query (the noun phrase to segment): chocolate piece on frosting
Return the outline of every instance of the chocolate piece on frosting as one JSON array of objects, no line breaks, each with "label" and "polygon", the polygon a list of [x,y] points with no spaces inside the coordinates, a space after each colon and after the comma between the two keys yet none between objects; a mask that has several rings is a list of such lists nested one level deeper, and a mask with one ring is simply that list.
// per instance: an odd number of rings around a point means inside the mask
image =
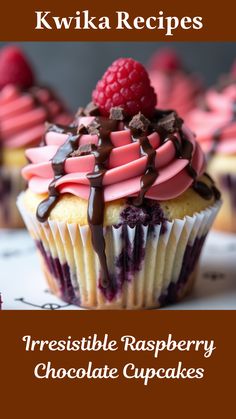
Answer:
[{"label": "chocolate piece on frosting", "polygon": [[45,133],[44,135],[48,133],[49,132],[55,132],[61,134],[68,134],[70,133],[75,135],[77,131],[77,126],[70,124],[72,125],[67,125],[55,124],[47,122],[46,121],[45,128]]},{"label": "chocolate piece on frosting", "polygon": [[[70,155],[69,157],[77,157],[91,154],[94,149],[95,145],[90,143],[86,143],[88,144],[79,145],[78,149],[74,150]],[[78,133],[80,136],[88,134],[88,128],[87,128],[82,124],[78,127],[77,131],[77,135]]]},{"label": "chocolate piece on frosting", "polygon": [[93,144],[87,143],[89,144],[84,144],[79,146],[79,148],[71,153],[70,157],[78,157],[88,155],[90,155],[92,151],[93,151],[96,146]]},{"label": "chocolate piece on frosting", "polygon": [[180,130],[182,127],[183,121],[178,115],[176,112],[172,111],[164,116],[158,121],[157,126],[159,129],[167,134],[171,134],[175,132]]},{"label": "chocolate piece on frosting", "polygon": [[88,129],[82,124],[78,126],[77,130],[77,134],[79,134],[83,135],[88,133]]},{"label": "chocolate piece on frosting", "polygon": [[129,124],[129,127],[135,136],[136,135],[141,134],[147,132],[149,127],[151,123],[150,122],[140,111],[138,114],[133,117]]},{"label": "chocolate piece on frosting", "polygon": [[110,113],[109,118],[115,120],[119,121],[123,121],[125,118],[124,112],[123,108],[119,107],[112,107],[110,111]]},{"label": "chocolate piece on frosting", "polygon": [[99,120],[97,119],[93,120],[87,127],[87,130],[89,134],[94,135],[98,135],[99,133],[99,129],[101,128],[101,124]]},{"label": "chocolate piece on frosting", "polygon": [[99,107],[92,102],[88,103],[88,104],[84,110],[85,115],[88,116],[99,116],[100,114]]}]

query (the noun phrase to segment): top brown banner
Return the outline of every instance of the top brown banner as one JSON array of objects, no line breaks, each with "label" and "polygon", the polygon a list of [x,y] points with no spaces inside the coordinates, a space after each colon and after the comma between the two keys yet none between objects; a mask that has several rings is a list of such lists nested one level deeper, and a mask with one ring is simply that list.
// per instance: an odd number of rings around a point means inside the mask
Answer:
[{"label": "top brown banner", "polygon": [[128,2],[123,0],[116,2],[95,1],[83,0],[79,1],[55,2],[55,0],[37,1],[22,0],[21,2],[4,2],[1,7],[0,24],[0,41],[7,41],[232,41],[236,40],[235,19],[236,4],[231,0],[226,0],[222,6],[210,1],[200,0],[193,2],[180,0],[176,2],[163,2],[152,1],[138,2],[134,0]]}]

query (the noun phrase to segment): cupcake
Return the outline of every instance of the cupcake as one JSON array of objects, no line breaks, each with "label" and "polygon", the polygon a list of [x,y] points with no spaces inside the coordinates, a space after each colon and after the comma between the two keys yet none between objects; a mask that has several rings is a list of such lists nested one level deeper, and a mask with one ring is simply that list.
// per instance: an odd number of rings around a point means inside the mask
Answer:
[{"label": "cupcake", "polygon": [[236,70],[234,66],[234,71],[228,76],[221,79],[217,87],[211,88],[206,92],[203,104],[191,112],[188,118],[188,123],[192,130],[196,133],[198,141],[200,142],[203,149],[207,155],[209,173],[214,177],[222,192],[223,205],[213,227],[218,230],[236,233],[236,221],[235,217],[236,211]]},{"label": "cupcake", "polygon": [[158,96],[158,108],[167,110],[172,109],[178,112],[181,116],[185,117],[190,110],[194,109],[203,91],[203,86],[199,77],[186,71],[182,64],[180,59],[176,52],[170,49],[163,49],[154,54],[150,62],[149,71],[151,82]]},{"label": "cupcake", "polygon": [[15,228],[23,226],[22,221],[15,204],[16,199],[19,193],[26,186],[20,174],[22,167],[26,165],[25,150],[28,147],[38,145],[40,142],[45,129],[45,121],[66,124],[70,122],[71,118],[61,102],[49,88],[37,85],[35,81],[32,69],[20,50],[13,46],[6,46],[0,53],[0,203],[0,227]]},{"label": "cupcake", "polygon": [[52,291],[68,303],[95,309],[132,309],[155,308],[182,298],[191,288],[196,276],[198,259],[207,234],[220,205],[220,196],[212,180],[205,173],[205,164],[203,152],[191,132],[175,112],[155,110],[157,98],[146,71],[142,65],[130,58],[120,58],[112,64],[98,83],[92,95],[93,102],[84,109],[79,109],[73,126],[66,127],[51,125],[47,128],[44,146],[28,149],[26,154],[30,162],[23,170],[23,178],[28,181],[28,190],[19,196],[18,206],[30,233],[36,244],[45,276]]}]

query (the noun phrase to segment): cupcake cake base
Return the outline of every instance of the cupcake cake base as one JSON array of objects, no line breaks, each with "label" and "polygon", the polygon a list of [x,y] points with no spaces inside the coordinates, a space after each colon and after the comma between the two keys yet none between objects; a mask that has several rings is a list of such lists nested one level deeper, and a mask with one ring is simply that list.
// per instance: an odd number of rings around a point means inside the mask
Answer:
[{"label": "cupcake cake base", "polygon": [[136,224],[135,226],[129,225],[123,220],[119,224],[105,227],[104,234],[106,245],[106,253],[110,278],[109,284],[101,283],[99,260],[92,247],[90,230],[88,225],[82,225],[53,220],[49,220],[45,223],[39,223],[34,214],[26,210],[24,202],[24,193],[18,198],[18,206],[26,224],[36,244],[45,276],[51,291],[68,303],[91,309],[133,309],[156,308],[175,302],[184,297],[192,287],[196,275],[199,256],[207,234],[219,208],[219,202],[207,209],[193,215],[171,221],[164,220],[160,211],[160,223],[155,225]]}]

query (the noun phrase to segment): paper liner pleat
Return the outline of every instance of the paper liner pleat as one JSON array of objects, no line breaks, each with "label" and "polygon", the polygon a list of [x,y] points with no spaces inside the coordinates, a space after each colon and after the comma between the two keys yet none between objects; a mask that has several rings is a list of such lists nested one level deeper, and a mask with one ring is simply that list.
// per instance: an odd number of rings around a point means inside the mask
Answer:
[{"label": "paper liner pleat", "polygon": [[[83,307],[96,308],[147,308],[156,307],[161,296],[166,293],[171,283],[177,283],[180,275],[187,246],[194,247],[197,239],[203,241],[211,226],[220,207],[219,203],[199,213],[169,222],[165,222],[164,226],[158,225],[152,228],[144,225],[140,225],[132,228],[128,226],[112,226],[104,228],[104,234],[106,245],[107,264],[111,277],[115,282],[117,290],[112,299],[108,298],[101,288],[100,279],[100,266],[98,257],[94,251],[91,240],[91,233],[88,225],[82,226],[49,220],[41,225],[34,215],[27,212],[24,207],[23,200],[23,194],[18,198],[18,206],[28,229],[35,241],[41,243],[45,252],[50,258],[53,265],[52,272],[58,272],[54,285],[62,296],[68,298],[74,295],[75,301]],[[136,250],[137,245],[144,255],[138,266],[134,269],[132,256]],[[130,257],[126,259],[123,267],[119,266],[120,257],[124,250]],[[123,278],[119,277],[122,268],[124,272]],[[55,261],[59,261],[58,266]]]}]

